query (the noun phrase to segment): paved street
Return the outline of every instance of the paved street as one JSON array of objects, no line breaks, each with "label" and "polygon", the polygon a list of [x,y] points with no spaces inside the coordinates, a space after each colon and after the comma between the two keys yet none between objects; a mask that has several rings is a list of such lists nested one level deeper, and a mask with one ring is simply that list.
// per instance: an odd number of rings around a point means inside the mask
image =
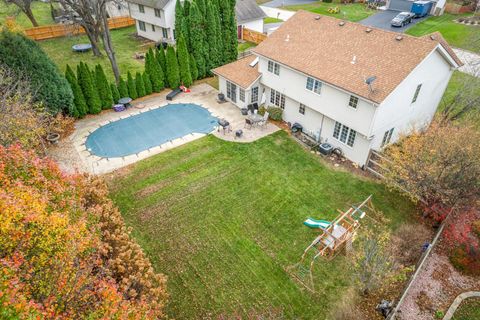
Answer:
[{"label": "paved street", "polygon": [[263,6],[271,7],[275,7],[275,8],[283,6],[294,5],[307,4],[312,3],[317,1],[315,0],[273,0],[269,2],[263,4]]}]

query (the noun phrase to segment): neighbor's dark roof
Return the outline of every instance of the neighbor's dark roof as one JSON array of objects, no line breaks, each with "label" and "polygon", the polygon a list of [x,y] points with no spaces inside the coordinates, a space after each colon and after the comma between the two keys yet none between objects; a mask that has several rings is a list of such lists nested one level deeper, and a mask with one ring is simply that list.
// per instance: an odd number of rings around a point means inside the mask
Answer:
[{"label": "neighbor's dark roof", "polygon": [[259,19],[263,19],[266,15],[262,9],[258,5],[255,0],[237,0],[235,8],[237,21],[237,24],[241,24],[250,21]]},{"label": "neighbor's dark roof", "polygon": [[127,0],[127,2],[129,2],[144,5],[144,6],[153,8],[162,9],[168,4],[170,0]]}]

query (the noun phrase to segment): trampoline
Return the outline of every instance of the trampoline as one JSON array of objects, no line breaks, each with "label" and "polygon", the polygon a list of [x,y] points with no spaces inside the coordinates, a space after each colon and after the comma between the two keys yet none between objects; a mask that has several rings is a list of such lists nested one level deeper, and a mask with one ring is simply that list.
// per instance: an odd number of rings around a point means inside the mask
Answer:
[{"label": "trampoline", "polygon": [[92,45],[90,44],[76,44],[72,46],[72,50],[75,52],[79,52],[81,53],[86,52],[92,49]]},{"label": "trampoline", "polygon": [[87,150],[96,156],[110,158],[127,156],[141,152],[175,139],[180,138],[192,133],[202,133],[207,134],[213,131],[217,123],[218,119],[212,116],[210,112],[204,108],[194,104],[170,104],[164,107],[159,108],[110,123],[99,128],[90,134],[86,141]]}]

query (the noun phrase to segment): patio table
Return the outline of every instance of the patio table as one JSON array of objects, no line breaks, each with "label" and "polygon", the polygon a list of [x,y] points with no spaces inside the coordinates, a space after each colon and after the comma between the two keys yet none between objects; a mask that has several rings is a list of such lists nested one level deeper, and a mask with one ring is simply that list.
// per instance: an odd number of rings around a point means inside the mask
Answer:
[{"label": "patio table", "polygon": [[133,100],[129,97],[124,97],[118,100],[118,104],[120,104],[124,105],[125,108],[127,108],[131,106],[130,103]]},{"label": "patio table", "polygon": [[255,124],[260,122],[263,121],[263,116],[259,114],[252,114],[247,117],[250,119],[254,124],[255,122]]}]

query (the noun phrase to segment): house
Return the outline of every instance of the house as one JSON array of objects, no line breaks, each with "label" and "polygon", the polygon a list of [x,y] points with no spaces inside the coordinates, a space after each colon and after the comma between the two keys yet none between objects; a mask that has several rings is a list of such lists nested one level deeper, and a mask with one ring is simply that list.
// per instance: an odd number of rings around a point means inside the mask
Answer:
[{"label": "house", "polygon": [[418,38],[383,30],[366,27],[362,25],[304,11],[299,11],[252,51],[253,55],[212,70],[219,78],[219,90],[233,103],[242,108],[254,102],[268,106],[276,106],[283,109],[283,119],[290,124],[298,123],[303,126],[303,131],[317,141],[326,142],[341,149],[346,157],[362,166],[366,163],[370,150],[379,150],[389,143],[396,141],[401,133],[406,133],[414,126],[418,127],[428,125],[433,117],[453,72],[461,63],[439,33]]},{"label": "house", "polygon": [[[415,0],[387,0],[386,3],[385,8],[389,10],[396,11],[403,11],[410,12],[412,7],[413,2],[417,1]],[[431,10],[429,14],[438,16],[443,14],[445,9],[446,0],[429,0],[432,2],[432,6]]]},{"label": "house", "polygon": [[[136,20],[136,26],[138,35],[156,42],[162,42],[173,43],[175,40],[175,12],[176,0],[127,0],[130,14],[131,17]],[[235,8],[238,27],[238,35],[240,39],[244,28],[252,29],[259,32],[263,32],[263,19],[266,15],[258,5],[255,0],[237,0]]]}]

